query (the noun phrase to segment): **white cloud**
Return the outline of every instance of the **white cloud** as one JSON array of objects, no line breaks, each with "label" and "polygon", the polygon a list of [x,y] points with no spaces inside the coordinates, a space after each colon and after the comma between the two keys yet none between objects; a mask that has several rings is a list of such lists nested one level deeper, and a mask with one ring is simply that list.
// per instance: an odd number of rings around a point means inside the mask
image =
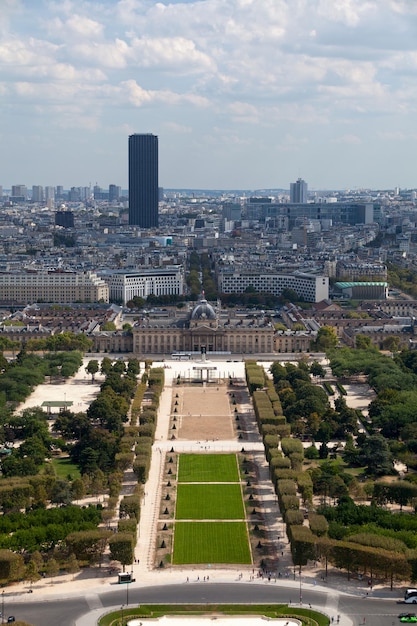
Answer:
[{"label": "white cloud", "polygon": [[166,122],[163,127],[172,132],[180,134],[187,133],[187,134],[192,133],[192,128],[193,127],[180,124],[173,122]]},{"label": "white cloud", "polygon": [[362,142],[361,138],[356,135],[351,134],[347,134],[342,136],[336,137],[332,140],[333,143],[342,144],[358,145],[362,143]]},{"label": "white cloud", "polygon": [[158,68],[164,70],[173,70],[181,72],[196,71],[207,71],[211,72],[215,69],[215,65],[208,55],[199,51],[193,41],[182,37],[173,37],[171,38],[134,38],[132,41],[132,50],[130,55],[135,63],[141,67],[152,68]]},{"label": "white cloud", "polygon": [[[88,129],[124,133],[127,127],[137,131],[139,107],[141,127],[166,129],[180,137],[211,136],[214,142],[226,136],[234,146],[235,137],[262,155],[266,144],[274,146],[272,156],[284,150],[307,154],[322,140],[334,151],[336,142],[354,143],[359,136],[365,147],[370,130],[381,142],[390,140],[377,130],[383,124],[400,133],[414,124],[417,104],[417,3],[413,0],[226,0],[60,0],[37,2],[30,0],[2,0],[0,19],[0,90],[3,110],[12,110],[24,120],[28,103],[34,104],[38,133],[43,125],[45,134],[52,124],[64,124],[66,128]],[[288,132],[289,124],[295,125],[301,132]],[[3,115],[3,125],[16,126]]]},{"label": "white cloud", "polygon": [[72,47],[71,54],[76,58],[85,62],[89,62],[95,65],[100,65],[104,68],[109,68],[120,69],[127,66],[127,59],[130,54],[129,46],[126,42],[120,39],[110,42],[83,42]]},{"label": "white cloud", "polygon": [[168,105],[176,105],[184,103],[192,104],[197,107],[205,107],[209,104],[206,99],[200,96],[192,94],[181,94],[166,90],[146,90],[139,85],[133,80],[129,80],[122,83],[121,84],[122,91],[119,91],[119,95],[125,94],[125,96],[132,105],[136,107],[140,107],[151,102],[162,103]]}]

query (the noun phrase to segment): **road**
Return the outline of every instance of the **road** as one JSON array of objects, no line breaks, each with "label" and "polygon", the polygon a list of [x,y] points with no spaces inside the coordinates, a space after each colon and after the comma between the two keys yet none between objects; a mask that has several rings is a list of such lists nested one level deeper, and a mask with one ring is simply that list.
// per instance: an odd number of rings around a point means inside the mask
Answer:
[{"label": "road", "polygon": [[[170,584],[163,586],[141,587],[130,585],[128,593],[129,605],[144,603],[165,603],[172,604],[181,603],[196,604],[235,603],[249,604],[254,603],[290,603],[299,606],[300,595],[299,588],[280,582],[274,583],[206,583]],[[91,625],[95,623],[94,615],[86,615],[95,609],[101,609],[104,614],[107,608],[126,606],[127,597],[125,585],[116,585],[114,590],[101,593],[91,593],[78,597],[72,596],[36,601],[34,597],[28,595],[24,601],[12,602],[12,598],[5,598],[5,616],[12,615],[35,626],[73,626],[77,621],[79,626]],[[399,625],[398,613],[413,608],[406,605],[397,603],[398,594],[394,591],[392,599],[383,599],[343,595],[332,589],[303,588],[302,593],[303,607],[310,605],[334,618],[335,622],[338,614],[346,615],[354,626],[394,626]],[[347,620],[341,620],[341,624],[347,624]]]}]

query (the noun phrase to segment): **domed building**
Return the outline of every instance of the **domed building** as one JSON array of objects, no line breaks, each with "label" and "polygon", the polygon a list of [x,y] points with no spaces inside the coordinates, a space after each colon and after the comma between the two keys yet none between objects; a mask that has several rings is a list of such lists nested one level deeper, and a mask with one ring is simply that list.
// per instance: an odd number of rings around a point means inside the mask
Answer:
[{"label": "domed building", "polygon": [[133,344],[132,348],[135,356],[158,355],[169,355],[176,352],[181,352],[199,354],[203,351],[207,353],[220,353],[246,355],[274,352],[274,329],[270,320],[261,313],[254,314],[250,317],[246,314],[233,313],[229,310],[222,310],[220,301],[214,306],[208,302],[203,293],[201,299],[193,306],[189,306],[188,310],[174,308],[156,311],[152,313],[144,314],[132,330]]},{"label": "domed building", "polygon": [[212,306],[208,303],[204,296],[198,303],[192,311],[191,316],[190,322],[196,322],[200,320],[216,320],[216,313]]}]

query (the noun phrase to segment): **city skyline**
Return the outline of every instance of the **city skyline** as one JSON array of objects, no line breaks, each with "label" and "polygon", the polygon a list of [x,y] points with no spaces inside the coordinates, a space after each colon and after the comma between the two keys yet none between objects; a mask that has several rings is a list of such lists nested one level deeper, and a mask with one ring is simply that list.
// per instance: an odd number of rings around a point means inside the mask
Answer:
[{"label": "city skyline", "polygon": [[139,1],[133,0],[81,1],[5,0],[0,17],[0,134],[3,146],[0,184],[54,185],[107,185],[107,181],[127,189],[128,173],[126,137],[134,133],[153,133],[161,138],[159,182],[163,188],[236,189],[286,188],[300,176],[309,183],[309,189],[383,188],[416,188],[413,147],[416,136],[417,6],[405,0],[272,0]]}]

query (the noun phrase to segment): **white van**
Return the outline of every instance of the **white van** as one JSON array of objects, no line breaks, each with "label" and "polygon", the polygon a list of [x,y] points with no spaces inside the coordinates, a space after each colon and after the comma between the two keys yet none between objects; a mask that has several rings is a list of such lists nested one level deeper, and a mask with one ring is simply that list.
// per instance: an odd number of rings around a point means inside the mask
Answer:
[{"label": "white van", "polygon": [[417,589],[411,588],[410,588],[406,590],[404,597],[404,602],[407,603],[417,604]]}]

